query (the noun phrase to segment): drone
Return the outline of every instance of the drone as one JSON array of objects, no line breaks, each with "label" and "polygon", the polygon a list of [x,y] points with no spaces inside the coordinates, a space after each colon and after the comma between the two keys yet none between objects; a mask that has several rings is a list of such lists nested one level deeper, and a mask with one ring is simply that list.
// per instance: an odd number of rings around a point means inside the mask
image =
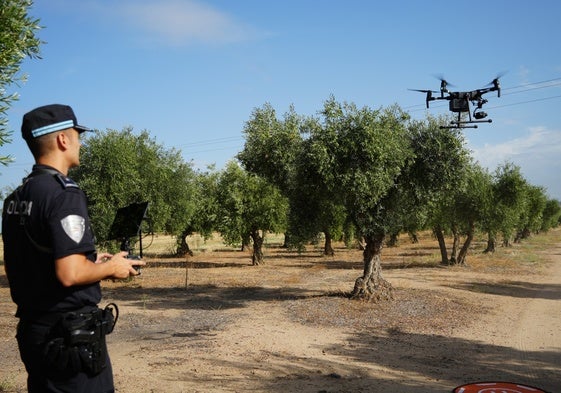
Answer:
[{"label": "drone", "polygon": [[[443,126],[440,128],[478,128],[477,123],[491,123],[493,119],[485,119],[489,115],[481,109],[489,101],[482,96],[490,92],[497,91],[497,96],[500,97],[500,86],[499,75],[483,88],[470,91],[448,91],[448,85],[453,86],[444,79],[439,77],[441,82],[440,87],[440,91],[413,89],[409,90],[421,92],[426,94],[426,107],[429,108],[430,101],[439,100],[449,100],[449,111],[459,114],[456,120],[452,121],[449,126]],[[468,113],[468,120],[461,120],[462,113]],[[473,115],[471,111],[471,105],[474,105]],[[433,97],[433,93],[439,93],[441,94]]]}]

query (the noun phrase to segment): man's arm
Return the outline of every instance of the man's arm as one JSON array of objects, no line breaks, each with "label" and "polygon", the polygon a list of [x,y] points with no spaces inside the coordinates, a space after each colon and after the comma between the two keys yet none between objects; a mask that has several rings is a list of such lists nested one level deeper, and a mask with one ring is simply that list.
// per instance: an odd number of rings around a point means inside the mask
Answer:
[{"label": "man's arm", "polygon": [[144,261],[136,260],[126,259],[127,252],[124,252],[113,255],[107,262],[97,263],[93,263],[86,258],[85,254],[74,254],[55,260],[55,269],[58,280],[66,287],[91,284],[107,278],[124,279],[139,274],[132,266],[145,265]]}]

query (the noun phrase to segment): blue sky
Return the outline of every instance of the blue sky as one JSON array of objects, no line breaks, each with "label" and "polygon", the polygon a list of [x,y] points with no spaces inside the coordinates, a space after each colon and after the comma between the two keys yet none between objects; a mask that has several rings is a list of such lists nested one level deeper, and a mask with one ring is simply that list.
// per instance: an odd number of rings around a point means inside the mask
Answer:
[{"label": "blue sky", "polygon": [[[21,97],[9,111],[9,125],[14,131],[12,143],[0,147],[0,155],[11,154],[16,161],[0,170],[0,188],[17,185],[34,162],[20,136],[21,116],[35,107],[53,102],[72,105],[81,124],[100,130],[133,127],[136,132],[147,130],[163,147],[180,149],[185,159],[201,169],[214,162],[219,169],[243,148],[243,127],[254,109],[270,102],[281,117],[292,103],[299,114],[315,115],[331,94],[338,100],[376,108],[397,103],[415,118],[425,118],[424,95],[407,89],[439,89],[439,82],[434,75],[442,75],[460,91],[483,87],[502,71],[502,97],[489,93],[485,109],[494,123],[463,131],[475,158],[492,171],[506,160],[520,166],[527,181],[546,188],[549,196],[561,200],[561,25],[561,1],[517,2],[498,0],[484,2],[452,1],[289,0],[277,1],[251,0],[96,0],[36,0],[29,14],[41,20],[42,59],[25,60],[22,70],[29,75],[28,83],[13,88]],[[431,104],[430,114],[447,113],[446,101]]]}]

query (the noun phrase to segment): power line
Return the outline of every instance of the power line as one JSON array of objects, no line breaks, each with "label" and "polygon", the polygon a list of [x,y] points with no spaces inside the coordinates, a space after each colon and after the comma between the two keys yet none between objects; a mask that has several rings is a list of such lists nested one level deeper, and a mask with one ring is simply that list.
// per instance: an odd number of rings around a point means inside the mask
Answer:
[{"label": "power line", "polygon": [[558,96],[554,96],[542,98],[514,103],[496,106],[492,107],[488,107],[488,109],[493,109],[506,107],[524,104],[543,101],[559,98],[561,98],[561,95],[556,95]]},{"label": "power line", "polygon": [[181,145],[182,146],[202,146],[211,144],[229,142],[236,141],[241,137],[237,136],[233,136],[231,137],[227,137],[211,139],[193,142],[189,142],[185,144]]},{"label": "power line", "polygon": [[[542,86],[544,87],[543,88],[555,86],[561,84],[561,78],[555,78],[551,79],[539,82],[535,82],[527,83],[517,86],[509,87],[501,89],[504,90],[510,90],[525,87],[538,85],[545,84],[552,82],[560,81],[560,83],[555,83],[557,84]],[[531,88],[523,91],[533,90],[535,88]],[[543,87],[538,87],[538,88],[542,88]]]}]

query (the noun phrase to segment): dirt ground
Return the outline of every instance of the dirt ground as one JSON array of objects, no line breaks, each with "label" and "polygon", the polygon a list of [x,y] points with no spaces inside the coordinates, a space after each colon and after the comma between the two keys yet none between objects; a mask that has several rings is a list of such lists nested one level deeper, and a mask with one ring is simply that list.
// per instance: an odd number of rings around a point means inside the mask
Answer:
[{"label": "dirt ground", "polygon": [[[382,392],[403,393],[450,392],[456,386],[475,381],[511,381],[536,386],[551,392],[561,392],[561,229],[510,248],[499,248],[494,255],[482,255],[483,244],[476,244],[468,257],[468,267],[440,267],[437,245],[427,234],[415,245],[404,236],[397,247],[383,249],[384,276],[395,287],[395,300],[376,304],[350,300],[346,296],[362,271],[361,252],[337,247],[335,257],[322,257],[319,245],[300,254],[283,249],[271,241],[265,251],[266,265],[251,267],[248,253],[220,247],[210,247],[198,239],[195,243],[195,256],[185,260],[166,258],[164,252],[154,253],[148,248],[145,254],[148,265],[139,277],[127,282],[103,282],[104,297],[102,305],[115,301],[120,307],[120,317],[114,333],[108,336],[117,392],[139,392]],[[14,337],[16,322],[4,272],[1,268],[0,279],[0,392],[25,392],[25,372],[20,361]]]}]

